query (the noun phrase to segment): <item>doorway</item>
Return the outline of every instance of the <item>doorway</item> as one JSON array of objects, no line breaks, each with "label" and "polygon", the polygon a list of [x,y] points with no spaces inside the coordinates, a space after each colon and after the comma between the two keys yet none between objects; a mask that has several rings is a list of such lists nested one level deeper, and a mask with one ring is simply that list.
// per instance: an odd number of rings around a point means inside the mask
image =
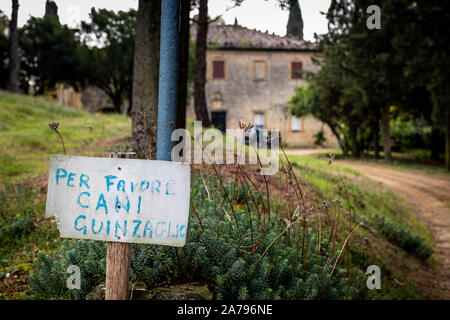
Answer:
[{"label": "doorway", "polygon": [[215,111],[211,112],[211,118],[213,126],[223,132],[227,131],[226,130],[226,111]]}]

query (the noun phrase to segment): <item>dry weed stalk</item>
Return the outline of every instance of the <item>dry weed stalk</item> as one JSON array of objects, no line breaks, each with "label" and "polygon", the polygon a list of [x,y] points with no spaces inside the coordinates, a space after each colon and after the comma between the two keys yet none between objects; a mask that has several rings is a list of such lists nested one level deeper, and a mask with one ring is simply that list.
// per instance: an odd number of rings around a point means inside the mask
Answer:
[{"label": "dry weed stalk", "polygon": [[[223,183],[221,176],[218,171],[214,163],[205,152],[203,145],[194,137],[191,137],[200,147],[202,151],[202,154],[206,154],[208,156],[209,164],[210,162],[215,174],[218,179],[226,197],[230,205],[232,213],[232,215],[237,225],[238,225],[238,221],[237,221],[234,208],[233,203],[232,203],[227,191],[224,186]],[[226,213],[226,211],[222,205],[224,211],[227,215],[228,217],[228,213]]]},{"label": "dry weed stalk", "polygon": [[[322,206],[325,210],[326,220],[325,225],[331,224],[331,228],[326,245],[322,247],[322,241],[325,236],[320,215],[316,207],[307,208],[306,198],[292,165],[282,145],[281,148],[284,158],[279,160],[281,164],[279,173],[280,189],[280,215],[286,212],[286,226],[282,232],[277,234],[250,268],[248,272],[255,267],[277,240],[287,231],[287,246],[291,240],[295,242],[298,263],[303,264],[303,272],[305,272],[310,248],[310,235],[311,231],[318,233],[317,246],[317,254],[324,257],[324,268],[326,269],[335,255],[337,248],[336,244],[338,236],[341,209],[340,205],[341,201],[337,199],[331,202],[324,201]],[[214,211],[217,233],[219,237],[217,205],[221,206],[222,212],[230,221],[234,219],[238,225],[235,209],[238,205],[243,205],[250,220],[250,231],[242,235],[237,247],[238,251],[247,254],[256,254],[261,244],[257,237],[267,231],[270,225],[271,202],[275,199],[271,199],[269,178],[263,175],[264,183],[267,199],[264,198],[257,184],[245,165],[238,163],[234,167],[236,171],[231,173],[230,182],[230,188],[225,187],[224,178],[214,162],[209,159],[211,185],[208,189],[203,172],[204,168],[200,168],[200,177],[208,199],[214,198]],[[339,262],[351,236],[358,228],[351,230],[351,216],[350,197],[343,183],[338,186],[344,193],[349,209],[349,223],[347,227],[348,234],[334,263],[330,276],[332,276]],[[253,147],[257,156],[259,171],[263,168],[261,159],[258,150]],[[315,213],[318,216],[314,218],[312,230],[308,229],[309,217]],[[209,156],[200,142],[192,136],[192,138],[201,148],[203,154]],[[251,125],[240,122],[240,128],[248,131]],[[256,231],[254,230],[253,219],[253,214],[257,215]],[[198,210],[192,206],[194,213],[201,224]],[[226,202],[231,207],[232,215],[227,213]],[[250,245],[241,244],[246,238],[250,238]],[[329,165],[333,164],[334,156],[330,155],[328,161]],[[332,212],[330,207],[334,207],[334,214],[331,219]],[[240,193],[241,187],[244,194],[243,198]],[[217,177],[217,181],[212,181],[213,176]],[[203,231],[203,225],[199,226]]]},{"label": "dry weed stalk", "polygon": [[336,259],[335,263],[334,263],[332,271],[330,273],[330,277],[331,277],[341,256],[345,249],[348,242],[348,241],[353,233],[359,228],[359,225],[357,225],[356,228],[351,231],[346,238],[341,250],[337,258]]},{"label": "dry weed stalk", "polygon": [[91,133],[92,133],[95,139],[96,136],[91,125],[89,123],[87,126]]},{"label": "dry weed stalk", "polygon": [[58,130],[59,124],[58,122],[53,122],[49,124],[49,126],[53,131],[57,133],[61,141],[63,148],[64,154],[67,155],[65,145],[62,136]]}]

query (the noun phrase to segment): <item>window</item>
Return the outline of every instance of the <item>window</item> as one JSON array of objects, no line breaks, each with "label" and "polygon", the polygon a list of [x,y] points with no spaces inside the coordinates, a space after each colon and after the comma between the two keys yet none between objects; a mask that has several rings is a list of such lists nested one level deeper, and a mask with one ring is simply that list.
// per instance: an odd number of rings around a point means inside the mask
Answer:
[{"label": "window", "polygon": [[213,79],[224,79],[225,77],[225,70],[224,66],[225,62],[222,60],[215,60],[217,61],[213,61]]},{"label": "window", "polygon": [[291,79],[302,79],[302,62],[291,62]]},{"label": "window", "polygon": [[301,118],[297,117],[292,115],[291,118],[291,130],[295,132],[301,131],[302,129],[302,122]]},{"label": "window", "polygon": [[254,126],[257,127],[264,128],[265,126],[265,120],[264,113],[255,113],[254,118]]},{"label": "window", "polygon": [[254,61],[253,64],[253,79],[256,80],[265,80],[266,76],[266,62],[264,61]]}]

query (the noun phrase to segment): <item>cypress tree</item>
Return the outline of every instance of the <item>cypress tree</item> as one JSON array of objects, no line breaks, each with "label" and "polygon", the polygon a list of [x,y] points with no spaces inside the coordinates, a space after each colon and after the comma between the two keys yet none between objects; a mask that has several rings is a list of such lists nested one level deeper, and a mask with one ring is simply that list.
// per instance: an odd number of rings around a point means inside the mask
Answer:
[{"label": "cypress tree", "polygon": [[56,17],[57,21],[59,22],[58,10],[58,6],[57,5],[54,1],[48,0],[47,0],[45,6],[45,16],[51,15]]},{"label": "cypress tree", "polygon": [[303,39],[303,22],[301,10],[298,0],[290,0],[289,13],[289,17],[287,25],[287,36],[298,37],[296,38]]},{"label": "cypress tree", "polygon": [[10,33],[9,56],[10,64],[9,87],[9,91],[16,93],[20,92],[19,91],[19,76],[20,68],[19,45],[19,39],[17,26],[18,16],[18,11],[19,5],[18,0],[12,0],[12,9],[10,25]]}]

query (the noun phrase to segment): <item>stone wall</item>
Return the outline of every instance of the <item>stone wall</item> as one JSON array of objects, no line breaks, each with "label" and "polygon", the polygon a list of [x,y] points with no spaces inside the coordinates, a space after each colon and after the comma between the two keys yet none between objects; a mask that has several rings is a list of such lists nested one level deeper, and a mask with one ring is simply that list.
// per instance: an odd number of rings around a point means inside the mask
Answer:
[{"label": "stone wall", "polygon": [[[207,50],[207,77],[206,90],[208,109],[210,113],[216,111],[226,111],[226,128],[239,128],[239,121],[254,123],[255,113],[264,114],[265,129],[279,129],[284,143],[290,146],[313,146],[314,139],[313,135],[322,128],[322,123],[312,117],[308,116],[302,119],[302,130],[297,132],[291,130],[291,118],[287,102],[293,95],[295,87],[306,85],[306,81],[302,79],[291,79],[291,62],[302,62],[304,70],[314,71],[317,67],[311,61],[312,52],[263,50]],[[225,64],[225,79],[212,79],[212,62],[216,60],[223,60]],[[336,141],[328,127],[324,126],[327,146],[336,146]],[[195,118],[193,106],[193,98],[186,113],[188,117]],[[256,75],[261,74],[261,65],[263,69],[264,79],[256,79]]]},{"label": "stone wall", "polygon": [[95,87],[88,87],[82,91],[81,96],[81,100],[83,108],[84,109],[91,113],[99,112],[103,110],[113,110],[114,107],[109,98],[103,91]]},{"label": "stone wall", "polygon": [[59,103],[63,105],[67,106],[71,108],[77,109],[81,108],[81,104],[80,93],[76,92],[72,87],[67,87],[62,84],[59,84],[56,89],[56,96]]}]

